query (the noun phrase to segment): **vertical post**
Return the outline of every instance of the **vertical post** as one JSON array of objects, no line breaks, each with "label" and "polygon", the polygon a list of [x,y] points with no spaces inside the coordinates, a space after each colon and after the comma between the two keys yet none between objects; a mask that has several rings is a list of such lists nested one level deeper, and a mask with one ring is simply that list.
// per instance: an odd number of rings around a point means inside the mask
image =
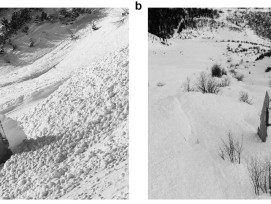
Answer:
[{"label": "vertical post", "polygon": [[267,127],[269,126],[268,122],[269,116],[269,96],[267,90],[265,96],[262,110],[260,120],[260,127],[258,129],[258,134],[262,141],[263,142],[265,142],[268,135],[267,134]]},{"label": "vertical post", "polygon": [[0,130],[2,127],[2,131],[0,131],[0,164],[3,163],[11,157],[12,153],[10,149],[9,148],[9,144],[4,131],[1,121],[0,122]]}]

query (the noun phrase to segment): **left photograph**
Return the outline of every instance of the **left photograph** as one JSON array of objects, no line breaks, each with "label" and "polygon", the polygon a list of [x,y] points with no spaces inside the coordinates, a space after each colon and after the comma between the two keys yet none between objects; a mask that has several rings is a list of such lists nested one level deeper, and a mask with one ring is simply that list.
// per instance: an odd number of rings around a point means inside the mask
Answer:
[{"label": "left photograph", "polygon": [[0,199],[129,199],[129,131],[128,127],[129,111],[129,10],[125,8],[0,8]]}]

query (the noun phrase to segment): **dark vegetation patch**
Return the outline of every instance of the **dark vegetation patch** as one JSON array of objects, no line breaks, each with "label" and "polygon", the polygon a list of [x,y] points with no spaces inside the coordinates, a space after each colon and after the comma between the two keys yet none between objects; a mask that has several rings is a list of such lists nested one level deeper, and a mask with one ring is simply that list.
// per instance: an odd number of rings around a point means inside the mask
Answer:
[{"label": "dark vegetation patch", "polygon": [[219,77],[219,78],[223,75],[227,75],[227,74],[226,70],[219,65],[218,64],[214,64],[211,69],[212,78],[213,77]]},{"label": "dark vegetation patch", "polygon": [[213,19],[218,17],[219,15],[218,11],[216,9],[202,8],[149,8],[148,11],[148,32],[153,34],[161,38],[165,38],[166,39],[171,37],[174,33],[174,29],[179,28],[177,32],[180,33],[183,29],[190,28],[197,28],[197,23],[196,19],[198,18],[205,17]]},{"label": "dark vegetation patch", "polygon": [[17,9],[9,8],[7,9],[0,9],[0,14],[9,9],[13,9],[13,12],[10,19],[3,17],[0,22],[2,26],[2,34],[0,34],[0,47],[8,43],[12,45],[11,38],[15,36],[20,30],[27,35],[29,28],[27,24],[33,22],[38,24],[44,22],[49,22],[54,23],[58,21],[66,25],[71,24],[82,14],[89,13],[93,12],[91,8],[61,8],[56,11],[56,13],[50,15],[44,12],[42,8],[23,8]]},{"label": "dark vegetation patch", "polygon": [[257,61],[263,59],[265,57],[270,57],[271,55],[271,50],[270,50],[266,52],[261,54],[261,55],[257,57],[255,61]]}]

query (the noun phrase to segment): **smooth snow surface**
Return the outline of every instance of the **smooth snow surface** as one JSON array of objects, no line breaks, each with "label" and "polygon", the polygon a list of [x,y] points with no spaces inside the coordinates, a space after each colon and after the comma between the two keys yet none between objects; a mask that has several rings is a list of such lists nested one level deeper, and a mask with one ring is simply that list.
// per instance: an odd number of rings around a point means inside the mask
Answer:
[{"label": "smooth snow surface", "polygon": [[[249,29],[234,31],[226,27],[210,30],[206,25],[202,30],[185,32],[167,41],[167,45],[163,45],[159,38],[149,34],[149,199],[193,199],[197,198],[212,199],[219,199],[260,198],[254,195],[254,190],[248,175],[247,163],[253,155],[263,158],[271,154],[271,131],[266,143],[262,143],[257,134],[257,129],[264,97],[266,91],[270,91],[271,74],[265,72],[266,67],[270,65],[271,59],[267,57],[255,62],[256,57],[260,54],[246,53],[233,53],[227,50],[227,46],[236,49],[240,43],[228,42],[226,40],[240,40],[270,45],[270,41],[258,37]],[[228,71],[232,65],[238,64],[236,72],[244,74],[244,81],[238,81],[227,72],[231,80],[230,86],[223,87],[218,94],[203,94],[199,92],[184,92],[183,86],[188,76],[194,84],[200,72],[210,73],[211,66],[217,62]],[[242,154],[241,164],[233,163],[228,160],[222,160],[218,154],[223,140],[227,140],[227,135],[230,130],[235,140],[243,141],[244,150]],[[240,90],[247,92],[252,101],[252,105],[239,101]],[[243,48],[251,46],[241,42]]]},{"label": "smooth snow surface", "polygon": [[[129,199],[128,182],[129,175],[128,166],[128,150],[129,80],[128,73],[129,69],[128,32],[128,18],[120,25],[115,23],[121,16],[122,9],[99,9],[93,13],[83,16],[72,25],[67,26],[56,23],[37,28],[47,30],[49,38],[57,35],[58,39],[49,39],[51,50],[45,50],[37,45],[36,50],[30,53],[24,53],[25,57],[30,57],[34,61],[21,67],[14,67],[14,71],[8,72],[0,76],[0,109],[2,113],[19,121],[28,139],[16,149],[16,153],[0,169],[0,198],[11,199]],[[70,40],[69,34],[60,32],[69,29],[74,33],[79,36],[79,40]],[[91,26],[94,21],[100,29],[93,31]],[[41,58],[34,54],[47,51]]]}]

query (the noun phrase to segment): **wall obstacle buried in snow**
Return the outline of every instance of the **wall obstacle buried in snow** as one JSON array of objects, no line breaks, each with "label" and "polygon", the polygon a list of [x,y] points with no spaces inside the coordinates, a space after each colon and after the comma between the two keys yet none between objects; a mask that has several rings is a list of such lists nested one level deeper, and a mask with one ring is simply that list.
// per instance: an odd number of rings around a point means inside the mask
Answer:
[{"label": "wall obstacle buried in snow", "polygon": [[12,153],[12,152],[9,148],[9,143],[5,134],[2,123],[1,122],[0,120],[0,126],[1,130],[0,135],[0,164],[6,162],[6,160],[7,160],[11,157]]},{"label": "wall obstacle buried in snow", "polygon": [[258,129],[257,133],[261,139],[263,141],[261,142],[266,142],[266,138],[268,137],[267,128],[271,125],[269,119],[269,113],[270,109],[269,106],[270,98],[268,93],[267,90],[265,96],[262,110],[260,120],[260,127],[258,127]]}]

